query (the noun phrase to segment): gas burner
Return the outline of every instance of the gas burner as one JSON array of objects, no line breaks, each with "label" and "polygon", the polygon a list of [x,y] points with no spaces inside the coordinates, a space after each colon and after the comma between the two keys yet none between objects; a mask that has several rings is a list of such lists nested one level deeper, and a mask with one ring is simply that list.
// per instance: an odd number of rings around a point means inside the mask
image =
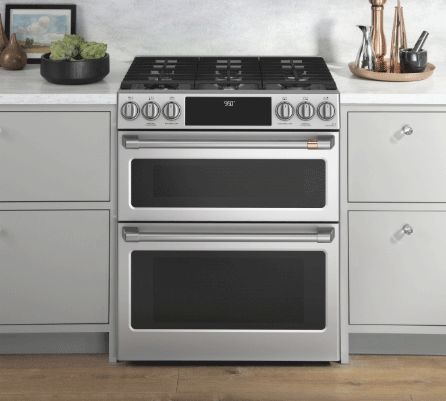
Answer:
[{"label": "gas burner", "polygon": [[209,90],[256,90],[260,89],[258,83],[250,83],[238,82],[233,80],[231,81],[223,81],[203,83],[199,83],[196,87],[196,89]]}]

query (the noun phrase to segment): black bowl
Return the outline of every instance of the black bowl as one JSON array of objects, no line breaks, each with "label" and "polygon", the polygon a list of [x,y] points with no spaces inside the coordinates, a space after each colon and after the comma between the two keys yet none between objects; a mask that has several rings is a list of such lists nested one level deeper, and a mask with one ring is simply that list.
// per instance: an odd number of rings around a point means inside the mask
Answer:
[{"label": "black bowl", "polygon": [[400,49],[400,68],[402,73],[419,73],[423,72],[426,68],[428,60],[427,54],[427,50],[421,50],[418,52],[414,52],[413,49]]},{"label": "black bowl", "polygon": [[110,61],[109,54],[100,59],[78,60],[73,61],[61,60],[53,60],[49,59],[50,53],[42,55],[40,71],[42,76],[48,81],[55,84],[68,85],[75,85],[88,84],[100,81],[106,77],[110,71]]}]

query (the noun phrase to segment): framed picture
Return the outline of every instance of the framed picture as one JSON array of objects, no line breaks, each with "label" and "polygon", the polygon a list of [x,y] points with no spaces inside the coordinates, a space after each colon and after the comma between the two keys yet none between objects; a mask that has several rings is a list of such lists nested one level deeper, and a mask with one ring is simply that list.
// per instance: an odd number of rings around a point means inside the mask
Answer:
[{"label": "framed picture", "polygon": [[50,44],[54,41],[62,39],[65,34],[76,34],[76,5],[66,4],[62,5],[44,4],[6,4],[5,29],[8,37],[15,32],[18,41],[26,51],[28,58],[28,63],[40,63],[41,56],[50,51]]}]

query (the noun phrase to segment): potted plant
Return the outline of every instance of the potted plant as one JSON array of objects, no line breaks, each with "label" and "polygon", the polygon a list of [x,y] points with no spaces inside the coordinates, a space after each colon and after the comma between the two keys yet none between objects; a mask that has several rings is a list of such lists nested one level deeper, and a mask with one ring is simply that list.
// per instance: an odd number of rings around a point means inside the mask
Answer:
[{"label": "potted plant", "polygon": [[107,52],[107,45],[103,43],[91,42],[85,41],[81,36],[75,35],[65,35],[64,39],[52,43],[50,47],[50,53],[42,55],[41,70],[41,75],[48,81],[56,84],[73,85],[93,83],[101,80],[110,73],[110,60]]}]

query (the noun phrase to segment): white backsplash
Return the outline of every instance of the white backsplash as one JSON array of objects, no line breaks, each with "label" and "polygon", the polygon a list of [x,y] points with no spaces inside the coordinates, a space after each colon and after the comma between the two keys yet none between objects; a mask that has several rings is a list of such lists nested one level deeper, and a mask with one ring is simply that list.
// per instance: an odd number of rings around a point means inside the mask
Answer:
[{"label": "white backsplash", "polygon": [[[370,23],[370,6],[368,0],[153,0],[102,0],[12,1],[0,1],[0,9],[3,14],[5,3],[76,3],[78,7],[78,32],[91,40],[108,42],[111,56],[116,60],[130,60],[136,55],[322,55],[329,61],[347,62],[354,59],[361,40],[360,32],[355,25]],[[402,0],[404,9],[409,42],[413,44],[423,29],[428,30],[431,34],[426,46],[434,64],[446,61],[446,0]],[[396,0],[387,0],[385,28],[389,44]]]}]

